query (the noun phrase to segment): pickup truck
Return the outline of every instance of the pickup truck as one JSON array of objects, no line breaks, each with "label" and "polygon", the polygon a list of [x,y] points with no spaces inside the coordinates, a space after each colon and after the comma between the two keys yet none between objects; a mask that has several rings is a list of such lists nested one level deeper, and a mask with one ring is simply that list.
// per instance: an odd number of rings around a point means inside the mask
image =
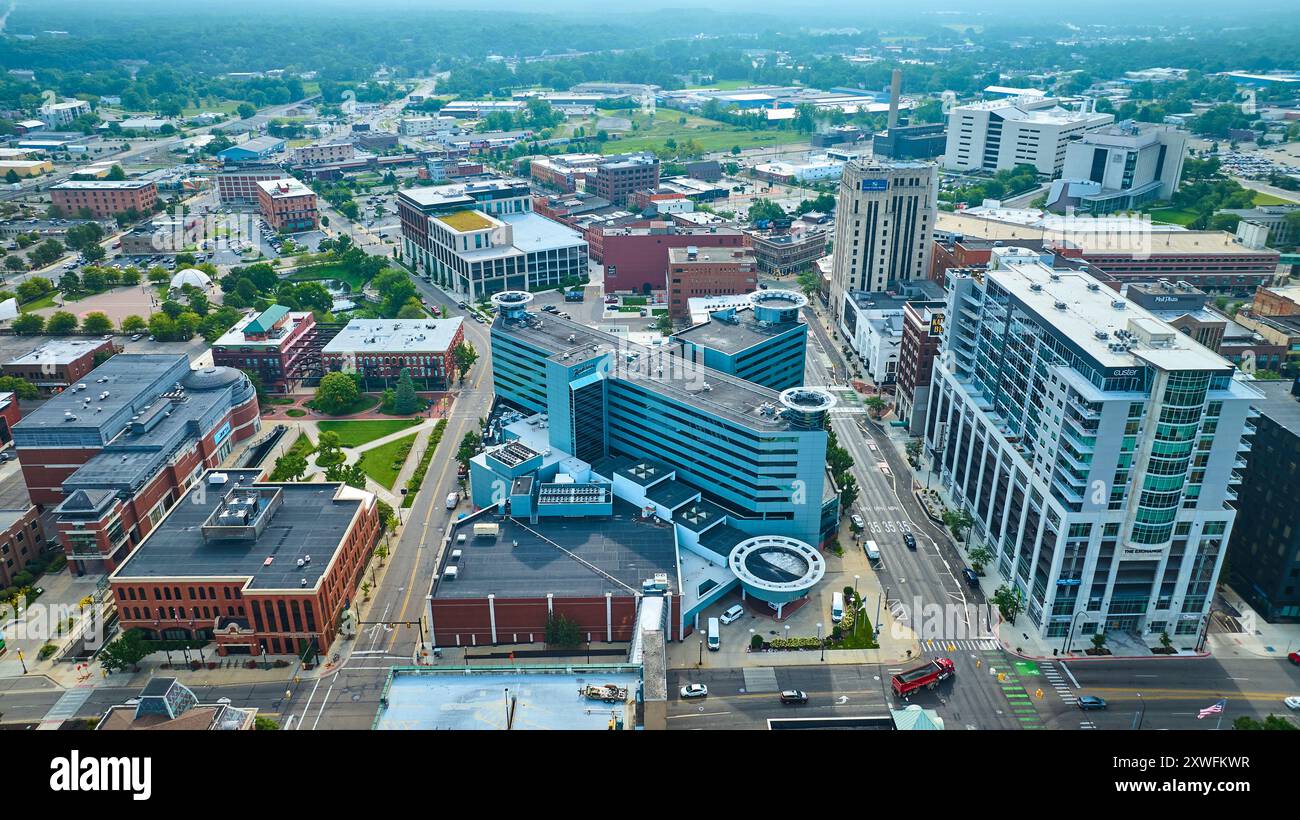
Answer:
[{"label": "pickup truck", "polygon": [[891,679],[891,687],[896,695],[904,697],[921,688],[933,689],[942,681],[955,674],[955,666],[952,660],[945,658],[936,658],[921,665],[894,675]]}]

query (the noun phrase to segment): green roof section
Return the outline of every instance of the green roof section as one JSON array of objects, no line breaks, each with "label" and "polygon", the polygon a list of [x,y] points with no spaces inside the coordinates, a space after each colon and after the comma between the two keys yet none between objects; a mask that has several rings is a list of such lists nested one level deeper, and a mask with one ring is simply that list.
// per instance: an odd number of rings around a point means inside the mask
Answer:
[{"label": "green roof section", "polygon": [[243,331],[245,335],[254,334],[264,334],[269,333],[276,323],[285,317],[290,312],[288,307],[276,304],[269,307],[246,325]]}]

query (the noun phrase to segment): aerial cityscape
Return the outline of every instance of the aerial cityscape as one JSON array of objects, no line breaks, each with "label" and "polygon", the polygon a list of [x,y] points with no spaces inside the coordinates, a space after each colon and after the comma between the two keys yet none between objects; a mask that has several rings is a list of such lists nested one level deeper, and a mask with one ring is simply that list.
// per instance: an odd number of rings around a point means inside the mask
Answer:
[{"label": "aerial cityscape", "polygon": [[1287,2],[1101,2],[1074,10],[1024,2],[698,3],[678,6],[381,1],[377,3],[0,1],[0,729],[76,731],[575,730],[625,731],[829,729],[1038,732],[1050,744],[1072,732],[1300,730],[1300,163],[1300,18]]}]

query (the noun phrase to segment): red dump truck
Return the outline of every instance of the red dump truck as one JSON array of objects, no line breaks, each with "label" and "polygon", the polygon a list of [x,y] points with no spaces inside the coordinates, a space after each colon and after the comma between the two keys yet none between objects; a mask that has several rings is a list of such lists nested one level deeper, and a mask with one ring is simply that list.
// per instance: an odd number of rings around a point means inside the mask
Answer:
[{"label": "red dump truck", "polygon": [[939,682],[948,678],[955,674],[955,666],[952,660],[945,658],[936,658],[924,664],[891,676],[891,685],[895,694],[904,698],[920,688],[935,688]]}]

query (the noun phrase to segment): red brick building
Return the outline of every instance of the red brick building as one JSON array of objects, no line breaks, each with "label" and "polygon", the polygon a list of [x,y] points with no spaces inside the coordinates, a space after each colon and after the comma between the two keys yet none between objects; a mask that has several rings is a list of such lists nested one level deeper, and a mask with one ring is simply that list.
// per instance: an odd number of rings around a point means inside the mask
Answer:
[{"label": "red brick building", "polygon": [[653,154],[648,152],[608,158],[596,166],[595,176],[588,179],[588,189],[597,196],[617,205],[625,205],[635,191],[658,188],[660,168],[658,158]]},{"label": "red brick building", "polygon": [[55,525],[74,574],[112,570],[133,550],[206,467],[218,466],[236,445],[260,430],[260,413],[253,385],[241,372],[220,366],[193,372],[185,355],[123,354],[112,358],[85,378],[86,389],[75,386],[31,412],[14,427],[15,446],[32,500],[43,508],[55,505]]},{"label": "red brick building", "polygon": [[258,183],[282,179],[285,175],[281,167],[272,166],[248,166],[225,170],[214,177],[219,200],[222,205],[254,205],[258,203]]},{"label": "red brick building", "polygon": [[0,365],[3,375],[24,378],[46,394],[55,394],[80,381],[94,369],[97,355],[103,360],[116,353],[113,340],[61,339],[52,339],[31,351]]},{"label": "red brick building", "polygon": [[354,319],[321,349],[322,368],[326,372],[359,373],[365,389],[383,389],[395,386],[403,369],[408,369],[417,388],[427,390],[440,390],[448,388],[456,376],[454,351],[464,340],[463,316],[449,319],[390,320]]},{"label": "red brick building", "polygon": [[593,228],[587,237],[590,257],[601,260],[605,268],[605,293],[646,293],[666,290],[670,248],[744,248],[749,245],[749,237],[738,229],[705,227],[695,228],[681,227],[669,222],[646,222],[619,228]]},{"label": "red brick building", "polygon": [[748,248],[687,247],[669,249],[668,294],[669,313],[675,319],[690,319],[689,298],[752,293],[757,289],[758,266],[754,256]]},{"label": "red brick building", "polygon": [[295,389],[306,375],[319,372],[320,364],[314,351],[317,328],[313,312],[292,312],[282,305],[272,305],[267,310],[247,315],[212,345],[214,365],[236,368],[257,374],[265,389],[277,392],[289,392]]},{"label": "red brick building", "polygon": [[939,352],[945,317],[945,303],[941,301],[905,302],[903,310],[903,331],[899,349],[896,377],[896,408],[898,419],[907,422],[912,435],[918,436],[922,434],[928,406],[929,391],[935,359]]},{"label": "red brick building", "polygon": [[0,393],[0,446],[6,445],[13,440],[13,426],[21,419],[21,412],[16,394],[10,392]]},{"label": "red brick building", "polygon": [[64,182],[49,188],[52,207],[65,217],[76,217],[86,208],[94,219],[110,219],[120,213],[134,212],[142,216],[151,213],[157,203],[157,186],[153,181],[139,180],[86,180]]},{"label": "red brick building", "polygon": [[274,231],[300,232],[314,230],[319,227],[319,216],[316,194],[304,184],[293,178],[257,182],[259,212]]},{"label": "red brick building", "polygon": [[324,654],[337,636],[345,607],[354,599],[362,571],[381,534],[379,507],[373,494],[338,483],[258,483],[258,469],[204,472],[185,501],[173,505],[159,524],[108,578],[122,629],[143,629],[147,639],[215,641],[218,654],[300,654],[307,647]]}]

